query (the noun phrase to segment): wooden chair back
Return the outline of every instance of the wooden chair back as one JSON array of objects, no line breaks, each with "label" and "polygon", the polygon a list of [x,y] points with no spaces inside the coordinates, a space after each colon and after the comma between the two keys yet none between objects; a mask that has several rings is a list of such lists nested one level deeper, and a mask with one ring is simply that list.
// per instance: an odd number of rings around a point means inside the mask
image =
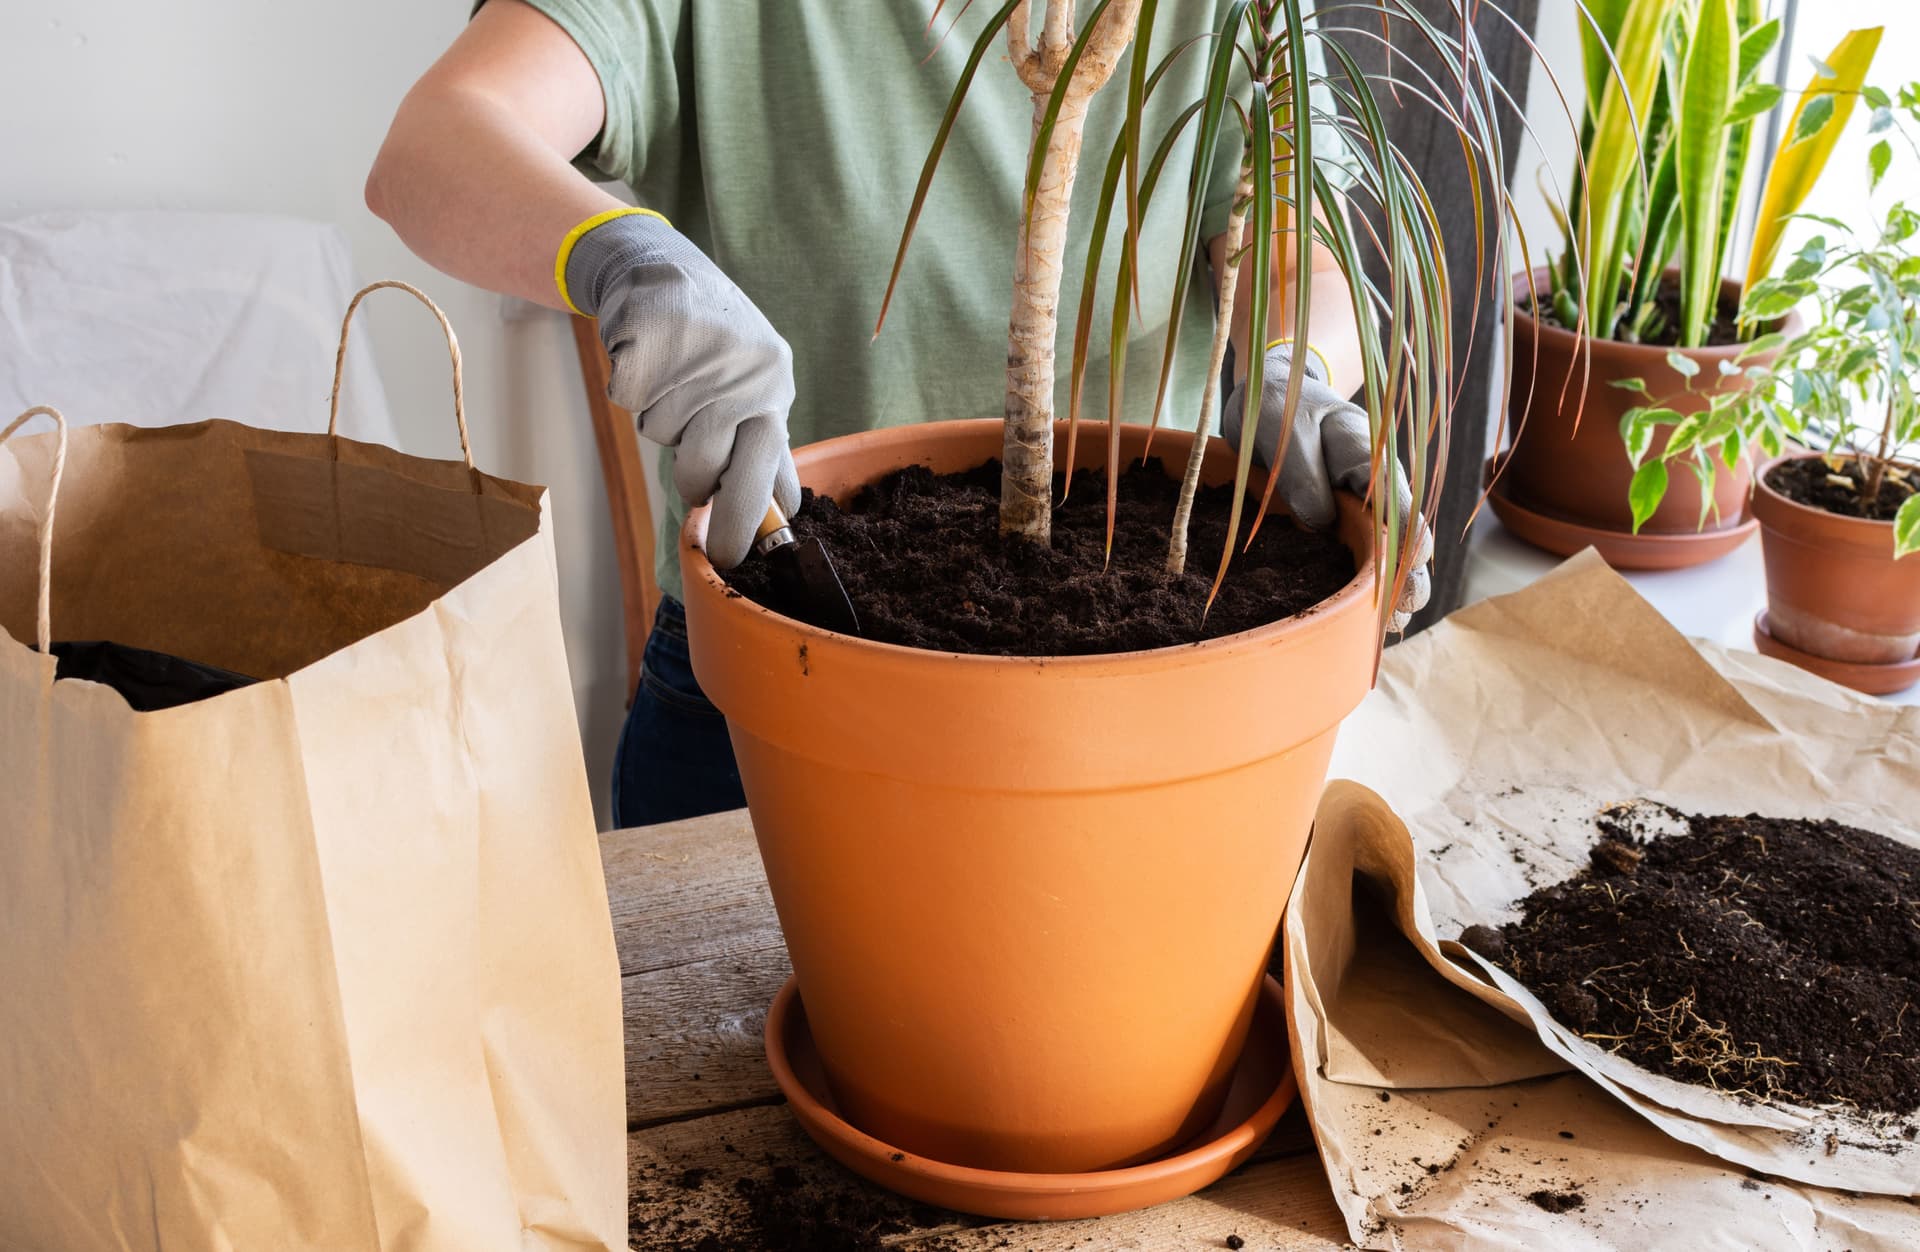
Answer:
[{"label": "wooden chair back", "polygon": [[655,533],[636,424],[632,414],[612,403],[607,394],[611,368],[593,320],[577,315],[570,318],[606,490],[620,574],[629,704],[637,690],[644,647],[661,596],[654,572]]}]

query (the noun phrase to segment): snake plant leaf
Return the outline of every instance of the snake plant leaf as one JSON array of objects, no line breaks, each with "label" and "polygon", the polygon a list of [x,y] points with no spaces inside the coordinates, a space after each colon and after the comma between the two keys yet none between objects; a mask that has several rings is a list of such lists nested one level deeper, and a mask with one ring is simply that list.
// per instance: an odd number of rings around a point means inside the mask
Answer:
[{"label": "snake plant leaf", "polygon": [[874,330],[874,338],[878,338],[899,279],[906,255],[935,173],[976,71],[1015,9],[1027,0],[1008,0],[986,24],[972,48],[951,96],[921,173],[902,234]]},{"label": "snake plant leaf", "polygon": [[1588,278],[1588,308],[1594,334],[1611,339],[1619,312],[1622,282],[1632,241],[1624,220],[1634,179],[1645,176],[1640,157],[1642,141],[1641,120],[1647,117],[1659,84],[1665,31],[1679,0],[1629,0],[1612,44],[1617,68],[1602,74],[1587,179],[1582,218],[1576,222],[1581,268]]},{"label": "snake plant leaf", "polygon": [[1679,208],[1687,264],[1683,267],[1680,342],[1687,346],[1703,345],[1717,310],[1719,277],[1717,262],[1724,183],[1728,165],[1729,134],[1725,120],[1734,100],[1739,41],[1733,0],[1700,0],[1696,24],[1688,45],[1680,96],[1674,119]]},{"label": "snake plant leaf", "polygon": [[[1749,292],[1772,271],[1788,218],[1799,210],[1825,167],[1852,108],[1879,45],[1884,28],[1872,27],[1849,32],[1825,60],[1835,74],[1817,76],[1809,85],[1787,131],[1789,135],[1775,155],[1762,197],[1742,292]],[[1801,138],[1801,123],[1808,110],[1823,98],[1833,113],[1813,134]]]},{"label": "snake plant leaf", "polygon": [[1632,0],[1589,0],[1581,5],[1580,38],[1589,112],[1599,114],[1601,103],[1601,90],[1610,75],[1611,58],[1608,50],[1618,47],[1621,33]]},{"label": "snake plant leaf", "polygon": [[1762,62],[1778,41],[1783,26],[1779,19],[1760,21],[1762,9],[1761,0],[1741,0],[1738,15],[1740,29],[1744,32],[1740,38],[1738,81],[1743,87],[1756,82],[1756,76]]}]

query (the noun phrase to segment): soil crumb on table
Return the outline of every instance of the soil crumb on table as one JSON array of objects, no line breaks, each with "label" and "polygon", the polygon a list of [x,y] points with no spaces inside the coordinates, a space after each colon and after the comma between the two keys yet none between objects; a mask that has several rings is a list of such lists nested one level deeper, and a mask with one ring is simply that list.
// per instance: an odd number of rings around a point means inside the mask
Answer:
[{"label": "soil crumb on table", "polygon": [[945,1211],[882,1191],[825,1162],[801,1169],[766,1156],[758,1168],[748,1164],[732,1178],[721,1179],[709,1168],[680,1168],[665,1164],[640,1166],[629,1199],[631,1247],[652,1252],[881,1252],[909,1235],[916,1250],[951,1252],[959,1241],[936,1231],[943,1226],[977,1227],[985,1220]]},{"label": "soil crumb on table", "polygon": [[1584,870],[1521,901],[1521,918],[1503,927],[1504,967],[1583,1037],[1658,1074],[1752,1098],[1901,1115],[1920,1109],[1920,850],[1838,822],[1672,814],[1679,832],[1648,838],[1619,821],[1602,821],[1605,833]]},{"label": "soil crumb on table", "polygon": [[1551,1214],[1561,1214],[1584,1208],[1586,1199],[1583,1194],[1577,1191],[1556,1191],[1549,1189],[1540,1189],[1530,1193],[1526,1198],[1537,1207]]},{"label": "soil crumb on table", "polygon": [[[1178,488],[1157,457],[1131,464],[1120,476],[1111,566],[1106,566],[1105,470],[1076,472],[1065,506],[1055,505],[1050,549],[998,535],[999,461],[947,476],[914,466],[884,477],[845,506],[809,492],[791,523],[798,538],[819,537],[834,562],[869,639],[915,647],[975,654],[1034,656],[1086,655],[1181,645],[1253,629],[1311,608],[1343,588],[1356,574],[1352,554],[1333,534],[1302,531],[1275,506],[1248,551],[1237,552],[1211,611],[1204,611],[1226,534],[1232,486],[1204,488],[1196,495],[1185,574],[1173,579],[1163,569]],[[756,602],[778,608],[767,563],[752,557],[728,575],[732,588]],[[1255,473],[1241,533],[1250,531],[1264,474]]]}]

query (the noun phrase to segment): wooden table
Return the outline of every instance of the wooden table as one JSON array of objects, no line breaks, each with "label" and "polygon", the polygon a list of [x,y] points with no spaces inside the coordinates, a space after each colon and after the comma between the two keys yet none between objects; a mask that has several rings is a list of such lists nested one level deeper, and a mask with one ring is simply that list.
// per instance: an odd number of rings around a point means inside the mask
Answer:
[{"label": "wooden table", "polygon": [[631,1240],[640,1252],[902,1248],[925,1252],[1020,1248],[1041,1252],[1223,1248],[1237,1234],[1248,1249],[1322,1249],[1350,1246],[1304,1120],[1296,1105],[1252,1162],[1196,1196],[1140,1212],[1066,1223],[987,1222],[905,1201],[853,1175],[817,1149],[791,1118],[766,1066],[761,1038],[765,1009],[791,971],[746,814],[742,811],[602,836],[601,845],[623,978],[627,1067]]}]

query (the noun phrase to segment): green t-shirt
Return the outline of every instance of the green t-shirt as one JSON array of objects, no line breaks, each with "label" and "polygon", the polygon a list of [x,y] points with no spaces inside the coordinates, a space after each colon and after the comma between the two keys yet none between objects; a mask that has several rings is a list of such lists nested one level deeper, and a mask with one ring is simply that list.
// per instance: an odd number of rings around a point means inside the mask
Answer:
[{"label": "green t-shirt", "polygon": [[[631,186],[639,203],[664,213],[748,293],[793,349],[797,391],[789,423],[794,446],[867,428],[1001,414],[1014,250],[1032,115],[1030,96],[1004,58],[1004,35],[982,63],[944,155],[881,337],[871,335],[920,169],[972,44],[997,5],[972,3],[929,61],[931,0],[529,0],[573,37],[599,75],[607,107],[603,131],[578,161],[583,169]],[[1188,126],[1142,228],[1141,315],[1133,320],[1124,401],[1126,420],[1149,420],[1184,216],[1182,188],[1198,125]],[[1124,104],[1125,58],[1092,106],[1074,199],[1062,294],[1057,413],[1066,414],[1074,317],[1101,177]],[[1165,422],[1192,428],[1214,320],[1205,254],[1184,282],[1187,306]],[[1190,47],[1155,91],[1144,133],[1150,151],[1178,111],[1202,94],[1208,41]],[[1151,58],[1216,25],[1225,0],[1170,0],[1160,6]],[[1227,126],[1212,168],[1202,238],[1223,232],[1242,148],[1238,127]],[[676,537],[686,510],[670,492],[656,565],[663,592],[681,597]],[[1085,415],[1106,416],[1105,347],[1089,363]],[[1117,247],[1108,246],[1093,341],[1106,344]],[[943,29],[962,4],[948,0],[938,20]]]}]

